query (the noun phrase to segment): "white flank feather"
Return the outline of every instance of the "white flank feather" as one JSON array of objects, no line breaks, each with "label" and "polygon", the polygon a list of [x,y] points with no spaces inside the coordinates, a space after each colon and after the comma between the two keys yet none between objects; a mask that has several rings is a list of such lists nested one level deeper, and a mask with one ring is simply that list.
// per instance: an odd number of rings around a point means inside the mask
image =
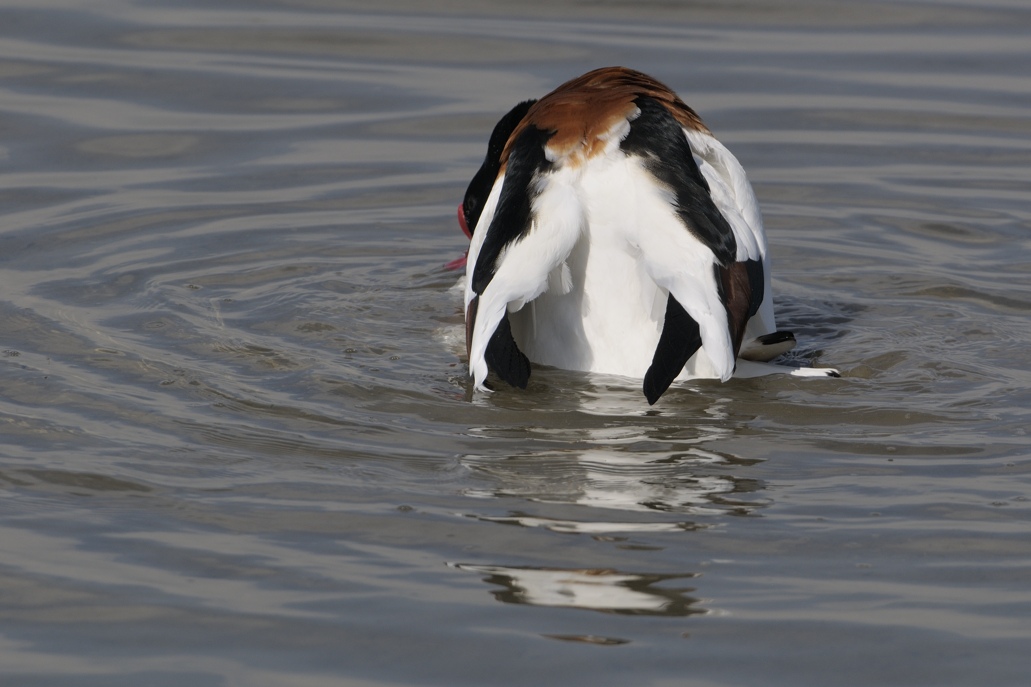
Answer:
[{"label": "white flank feather", "polygon": [[[580,237],[584,224],[584,215],[576,187],[576,175],[569,167],[549,173],[541,180],[542,188],[532,203],[532,224],[527,234],[511,243],[498,258],[496,273],[479,298],[470,348],[470,367],[477,388],[482,388],[487,372],[485,357],[487,343],[507,311],[519,311],[524,304],[537,298],[548,289],[550,274],[564,263]],[[498,180],[491,195],[495,203],[486,205],[471,247],[467,267],[466,308],[476,294],[472,290],[472,276],[480,250],[488,232],[504,177]]]},{"label": "white flank feather", "polygon": [[771,269],[759,205],[745,171],[735,156],[714,137],[702,132],[686,129],[685,133],[700,170],[709,185],[714,202],[733,229],[738,247],[737,260],[759,259],[763,262],[764,282],[764,297],[756,316],[749,321],[745,334],[745,341],[776,331],[772,300]]}]

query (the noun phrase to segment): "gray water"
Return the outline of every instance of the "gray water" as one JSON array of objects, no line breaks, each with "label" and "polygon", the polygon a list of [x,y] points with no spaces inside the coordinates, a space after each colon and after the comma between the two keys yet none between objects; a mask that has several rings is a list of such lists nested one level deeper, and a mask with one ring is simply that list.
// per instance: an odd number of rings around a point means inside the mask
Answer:
[{"label": "gray water", "polygon": [[[1021,1],[892,2],[586,3],[91,0],[2,0],[0,21],[0,684],[61,686],[598,685],[1025,685],[1031,670],[1031,352],[1031,6]],[[800,339],[796,360],[841,368],[842,380],[776,378],[682,385],[649,409],[638,388],[617,379],[537,368],[528,389],[469,394],[456,274],[442,268],[465,248],[453,214],[499,114],[585,70],[613,63],[647,71],[677,89],[748,169],[766,216],[780,324]]]}]

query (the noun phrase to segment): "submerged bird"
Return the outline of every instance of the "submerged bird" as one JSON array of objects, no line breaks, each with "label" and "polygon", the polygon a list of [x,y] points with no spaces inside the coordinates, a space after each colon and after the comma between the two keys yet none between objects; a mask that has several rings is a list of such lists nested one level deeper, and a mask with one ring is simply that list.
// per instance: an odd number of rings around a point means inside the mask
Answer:
[{"label": "submerged bird", "polygon": [[520,102],[497,123],[490,138],[486,158],[470,184],[458,212],[459,224],[471,240],[467,256],[465,293],[466,339],[470,373],[477,389],[485,389],[488,370],[515,387],[526,388],[532,362],[561,368],[642,378],[646,400],[653,405],[675,379],[749,377],[778,372],[807,376],[838,376],[834,370],[775,366],[766,362],[795,346],[793,334],[775,329],[766,241],[755,195],[739,162],[711,133],[697,114],[666,86],[641,72],[611,66],[589,72],[562,85],[540,99]]}]

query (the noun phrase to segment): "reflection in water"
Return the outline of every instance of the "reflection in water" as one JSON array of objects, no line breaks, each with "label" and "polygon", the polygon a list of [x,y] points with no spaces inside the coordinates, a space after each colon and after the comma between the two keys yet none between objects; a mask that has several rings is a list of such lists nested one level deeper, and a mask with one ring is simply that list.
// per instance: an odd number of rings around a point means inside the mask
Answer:
[{"label": "reflection in water", "polygon": [[506,603],[553,607],[576,608],[611,613],[641,615],[684,616],[709,612],[697,605],[700,600],[689,595],[695,588],[670,588],[660,586],[664,581],[695,578],[697,573],[671,575],[624,573],[606,569],[574,569],[496,566],[449,563],[452,568],[486,575],[483,581],[503,588],[492,593],[497,600]]},{"label": "reflection in water", "polygon": [[542,636],[552,639],[563,641],[577,642],[605,646],[615,646],[629,643],[629,640],[591,635],[546,634]]},{"label": "reflection in water", "polygon": [[661,532],[698,529],[703,527],[692,522],[677,522],[673,523],[657,522],[628,522],[593,520],[585,521],[547,517],[539,517],[520,512],[514,512],[506,516],[471,515],[477,520],[528,527],[539,527],[558,532],[588,534],[603,534],[617,532]]},{"label": "reflection in water", "polygon": [[502,515],[470,515],[482,520],[569,532],[590,533],[692,530],[712,526],[696,520],[703,516],[748,515],[766,505],[767,501],[742,497],[762,490],[762,482],[731,474],[730,469],[744,467],[755,462],[680,444],[680,450],[639,452],[598,447],[575,451],[553,451],[500,458],[465,456],[463,463],[496,484],[489,489],[467,489],[466,495],[482,498],[520,498],[532,503],[580,506],[572,513],[567,507],[558,513],[515,511]]},{"label": "reflection in water", "polygon": [[[461,456],[461,463],[487,482],[464,490],[465,495],[483,499],[522,500],[523,505],[503,513],[465,513],[483,521],[582,533],[683,531],[711,527],[715,523],[699,521],[730,515],[750,515],[769,502],[753,495],[763,489],[763,482],[741,475],[761,459],[739,457],[721,448],[736,434],[727,412],[733,401],[704,388],[687,388],[669,397],[677,405],[666,413],[649,409],[641,403],[639,385],[624,378],[539,368],[536,382],[544,391],[481,395],[471,400],[489,406],[517,405],[518,412],[548,410],[547,404],[560,397],[562,414],[567,418],[572,403],[578,418],[549,420],[546,413],[536,416],[538,425],[472,427],[468,434],[489,440],[488,453]],[[493,447],[512,438],[514,432],[523,440],[517,452],[499,455]]]},{"label": "reflection in water", "polygon": [[520,496],[534,501],[574,503],[590,507],[647,512],[652,511],[693,514],[725,512],[725,506],[733,501],[732,493],[755,490],[755,483],[725,474],[709,474],[714,466],[724,466],[729,462],[722,456],[695,448],[682,452],[638,453],[596,448],[576,453],[557,453],[515,457],[498,461],[469,458],[465,461],[470,467],[503,478],[504,483],[490,492],[471,490],[467,493],[476,496]]}]

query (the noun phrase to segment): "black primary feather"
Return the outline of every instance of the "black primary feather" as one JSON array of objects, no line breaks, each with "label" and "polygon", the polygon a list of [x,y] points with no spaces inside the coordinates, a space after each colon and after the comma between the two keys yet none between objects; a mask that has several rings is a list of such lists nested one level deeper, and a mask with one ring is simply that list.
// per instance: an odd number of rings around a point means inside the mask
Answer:
[{"label": "black primary feather", "polygon": [[669,294],[666,310],[664,324],[652,362],[644,377],[643,390],[649,404],[653,405],[666,390],[683,369],[687,362],[702,345],[699,325],[684,309],[673,296]]},{"label": "black primary feather", "polygon": [[527,357],[519,349],[513,337],[507,312],[502,319],[488,343],[485,353],[485,360],[488,366],[492,370],[503,380],[513,386],[523,389],[527,387],[530,371],[530,363]]}]

